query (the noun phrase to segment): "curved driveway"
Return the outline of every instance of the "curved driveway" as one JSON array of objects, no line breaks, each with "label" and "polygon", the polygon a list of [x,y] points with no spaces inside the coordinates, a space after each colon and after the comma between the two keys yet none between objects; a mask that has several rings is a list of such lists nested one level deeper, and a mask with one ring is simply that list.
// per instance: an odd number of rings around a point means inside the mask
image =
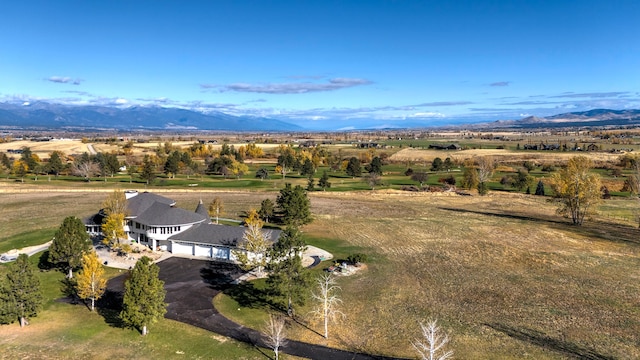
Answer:
[{"label": "curved driveway", "polygon": [[[244,274],[239,268],[232,264],[173,257],[158,263],[160,270],[159,277],[165,282],[167,309],[165,317],[205,329],[256,346],[267,348],[259,332],[235,323],[221,315],[212,305],[212,298],[229,286],[229,283]],[[393,358],[356,353],[290,340],[287,345],[280,348],[281,352],[300,357],[312,359],[358,360],[371,359],[379,359],[388,360]],[[121,293],[126,274],[111,280],[108,285],[109,290]]]}]

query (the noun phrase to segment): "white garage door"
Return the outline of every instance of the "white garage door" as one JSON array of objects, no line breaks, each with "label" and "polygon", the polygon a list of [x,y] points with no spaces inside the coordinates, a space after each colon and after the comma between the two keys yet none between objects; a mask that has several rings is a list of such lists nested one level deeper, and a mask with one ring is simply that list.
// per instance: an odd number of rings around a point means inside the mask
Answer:
[{"label": "white garage door", "polygon": [[215,246],[212,250],[212,256],[213,258],[224,259],[228,260],[229,258],[229,254],[230,250],[227,248],[215,248]]},{"label": "white garage door", "polygon": [[196,256],[200,256],[211,257],[211,248],[210,246],[202,245],[195,245],[194,250],[194,255]]},{"label": "white garage door", "polygon": [[193,245],[173,242],[172,245],[171,252],[175,254],[180,254],[193,255]]}]

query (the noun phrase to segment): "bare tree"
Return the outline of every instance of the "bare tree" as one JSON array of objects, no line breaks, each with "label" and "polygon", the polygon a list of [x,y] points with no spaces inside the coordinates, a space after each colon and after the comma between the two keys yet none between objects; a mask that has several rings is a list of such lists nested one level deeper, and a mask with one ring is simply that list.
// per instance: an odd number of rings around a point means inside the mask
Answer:
[{"label": "bare tree", "polygon": [[94,176],[100,172],[99,165],[91,161],[86,161],[88,162],[83,162],[79,164],[74,164],[73,167],[72,172],[74,175],[83,177],[85,180],[90,181],[90,178]]},{"label": "bare tree", "polygon": [[419,353],[422,360],[445,360],[453,357],[453,351],[445,351],[445,348],[449,341],[448,335],[442,333],[441,329],[437,325],[437,320],[431,320],[426,323],[419,323],[422,331],[422,339],[416,339],[412,344],[415,349]]},{"label": "bare tree", "polygon": [[490,180],[493,174],[495,166],[495,162],[493,158],[489,156],[485,156],[478,159],[478,182],[479,180],[478,189],[479,193],[482,195],[486,194],[488,190],[486,183]]},{"label": "bare tree", "polygon": [[279,360],[279,348],[287,344],[286,336],[285,317],[281,315],[276,315],[270,314],[269,318],[266,322],[264,329],[265,344],[271,348],[274,352],[275,356],[275,360]]},{"label": "bare tree", "polygon": [[318,287],[319,293],[313,292],[312,295],[313,299],[317,302],[317,306],[311,313],[323,321],[324,329],[324,337],[328,339],[328,326],[329,322],[336,322],[339,317],[345,318],[345,314],[338,310],[338,307],[343,301],[337,296],[336,291],[341,289],[336,283],[334,276],[330,274],[324,274],[317,278],[316,280]]}]

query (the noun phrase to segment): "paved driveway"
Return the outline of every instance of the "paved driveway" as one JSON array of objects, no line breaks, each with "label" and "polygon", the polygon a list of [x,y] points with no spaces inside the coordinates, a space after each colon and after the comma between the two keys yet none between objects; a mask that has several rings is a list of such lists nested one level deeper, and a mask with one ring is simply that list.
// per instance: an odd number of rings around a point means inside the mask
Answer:
[{"label": "paved driveway", "polygon": [[[257,346],[268,348],[262,340],[260,333],[235,323],[224,317],[212,306],[212,298],[225,288],[233,286],[229,283],[245,273],[234,264],[173,257],[158,263],[160,270],[159,277],[165,282],[167,309],[165,317],[215,332],[222,335]],[[393,359],[389,358],[354,353],[311,344],[294,341],[289,341],[287,345],[281,348],[281,352],[301,357],[312,359],[358,360],[369,359]],[[122,292],[126,273],[108,282],[108,289],[116,293]]]}]

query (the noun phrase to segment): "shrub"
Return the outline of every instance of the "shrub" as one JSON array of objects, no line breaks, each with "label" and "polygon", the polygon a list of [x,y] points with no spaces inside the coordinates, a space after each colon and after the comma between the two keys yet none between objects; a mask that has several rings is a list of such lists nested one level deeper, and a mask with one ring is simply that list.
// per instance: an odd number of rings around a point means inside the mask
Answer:
[{"label": "shrub", "polygon": [[355,264],[362,263],[366,262],[368,259],[367,255],[362,253],[356,253],[348,256],[347,259],[348,262],[355,265]]}]

